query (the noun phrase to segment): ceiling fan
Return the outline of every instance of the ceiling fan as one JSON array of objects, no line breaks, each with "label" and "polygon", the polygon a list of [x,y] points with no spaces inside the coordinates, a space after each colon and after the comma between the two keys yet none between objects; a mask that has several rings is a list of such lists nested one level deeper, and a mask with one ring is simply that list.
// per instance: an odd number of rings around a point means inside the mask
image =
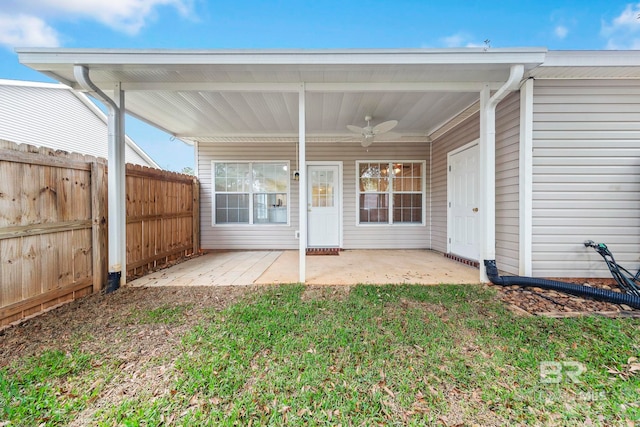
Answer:
[{"label": "ceiling fan", "polygon": [[374,126],[371,126],[370,121],[372,120],[372,116],[365,116],[365,121],[367,122],[367,126],[363,127],[360,127],[352,125],[347,125],[348,130],[357,134],[361,137],[361,147],[369,147],[373,142],[376,136],[390,131],[392,129],[398,124],[398,120],[391,120],[380,123]]}]

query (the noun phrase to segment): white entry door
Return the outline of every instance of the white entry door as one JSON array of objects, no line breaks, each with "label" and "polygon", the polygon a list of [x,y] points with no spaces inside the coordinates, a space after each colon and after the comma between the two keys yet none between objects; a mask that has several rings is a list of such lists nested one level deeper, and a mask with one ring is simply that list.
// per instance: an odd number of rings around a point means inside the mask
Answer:
[{"label": "white entry door", "polygon": [[340,243],[340,194],[339,165],[334,164],[326,165],[308,165],[308,247],[339,247]]},{"label": "white entry door", "polygon": [[479,167],[479,153],[478,144],[474,144],[452,154],[448,155],[448,175],[449,237],[449,252],[473,260],[479,260],[478,237],[479,214],[478,209]]}]

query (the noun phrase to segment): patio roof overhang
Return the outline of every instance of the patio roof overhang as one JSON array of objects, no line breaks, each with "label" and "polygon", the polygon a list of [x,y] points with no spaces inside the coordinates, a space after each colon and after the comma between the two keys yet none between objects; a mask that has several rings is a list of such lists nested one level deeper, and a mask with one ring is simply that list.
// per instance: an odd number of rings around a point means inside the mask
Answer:
[{"label": "patio roof overhang", "polygon": [[[347,124],[364,125],[365,115],[373,116],[374,121],[399,120],[394,132],[405,141],[427,142],[435,135],[442,135],[456,118],[480,111],[480,146],[482,242],[481,257],[495,260],[495,107],[507,93],[516,89],[524,76],[544,62],[547,50],[542,48],[487,49],[309,50],[267,50],[255,51],[233,50],[139,50],[30,48],[17,50],[20,62],[76,89],[91,92],[105,103],[109,110],[109,229],[109,282],[124,282],[126,255],[124,197],[124,111],[182,139],[199,143],[214,141],[239,142],[259,141],[263,142],[284,141],[298,142],[300,163],[305,164],[307,141],[326,140],[351,136],[346,129]],[[299,182],[299,263],[300,281],[305,283],[306,221],[306,172],[302,167]],[[487,280],[481,263],[480,278]]]},{"label": "patio roof overhang", "polygon": [[301,82],[305,84],[307,121],[306,132],[308,141],[342,139],[350,135],[346,128],[347,124],[364,125],[364,116],[369,115],[380,121],[395,119],[400,122],[394,132],[407,140],[425,140],[453,117],[478,101],[481,88],[488,84],[492,90],[499,88],[509,75],[511,65],[523,63],[526,73],[543,62],[547,51],[543,48],[494,49],[471,48],[463,49],[322,50],[140,50],[30,48],[17,50],[20,62],[78,90],[84,90],[74,75],[74,65],[88,67],[91,82],[112,97],[114,82],[126,93],[126,112],[186,141],[285,141],[298,139],[298,93]]}]

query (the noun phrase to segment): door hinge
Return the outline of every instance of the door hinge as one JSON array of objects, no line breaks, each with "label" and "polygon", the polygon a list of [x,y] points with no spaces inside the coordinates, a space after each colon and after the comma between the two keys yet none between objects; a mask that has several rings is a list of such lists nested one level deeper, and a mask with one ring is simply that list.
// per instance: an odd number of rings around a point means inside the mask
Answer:
[{"label": "door hinge", "polygon": [[452,168],[450,164],[448,168],[449,172],[453,171],[452,170]]},{"label": "door hinge", "polygon": [[449,201],[448,206],[450,209],[452,205],[451,206],[451,202],[450,203]]},{"label": "door hinge", "polygon": [[451,243],[451,238],[450,239],[449,237],[448,242]]}]

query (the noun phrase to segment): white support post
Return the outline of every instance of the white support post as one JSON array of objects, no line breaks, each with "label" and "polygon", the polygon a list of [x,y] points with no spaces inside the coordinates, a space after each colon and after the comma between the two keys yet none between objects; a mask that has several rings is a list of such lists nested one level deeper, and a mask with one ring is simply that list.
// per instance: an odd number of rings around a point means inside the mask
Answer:
[{"label": "white support post", "polygon": [[490,89],[487,84],[480,93],[480,140],[479,144],[480,156],[480,215],[481,219],[480,254],[480,279],[483,283],[488,281],[483,260],[495,260],[495,107],[492,108],[490,97]]},{"label": "white support post", "polygon": [[[115,240],[112,254],[112,244],[109,245],[109,271],[121,271],[120,286],[125,285],[126,281],[126,192],[125,147],[125,94],[119,83],[115,83],[114,88],[114,101],[117,106],[114,123],[115,137],[109,140],[108,166],[109,170],[108,177],[109,199],[109,241]],[[111,217],[115,219],[112,228]]]},{"label": "white support post", "polygon": [[520,135],[519,168],[519,272],[521,276],[532,276],[532,231],[533,177],[533,93],[534,79],[529,79],[521,86],[520,93]]},{"label": "white support post", "polygon": [[307,179],[306,156],[306,92],[305,85],[303,82],[299,88],[299,167],[299,246],[299,283],[305,283],[306,279],[306,258],[308,213],[307,208]]}]

